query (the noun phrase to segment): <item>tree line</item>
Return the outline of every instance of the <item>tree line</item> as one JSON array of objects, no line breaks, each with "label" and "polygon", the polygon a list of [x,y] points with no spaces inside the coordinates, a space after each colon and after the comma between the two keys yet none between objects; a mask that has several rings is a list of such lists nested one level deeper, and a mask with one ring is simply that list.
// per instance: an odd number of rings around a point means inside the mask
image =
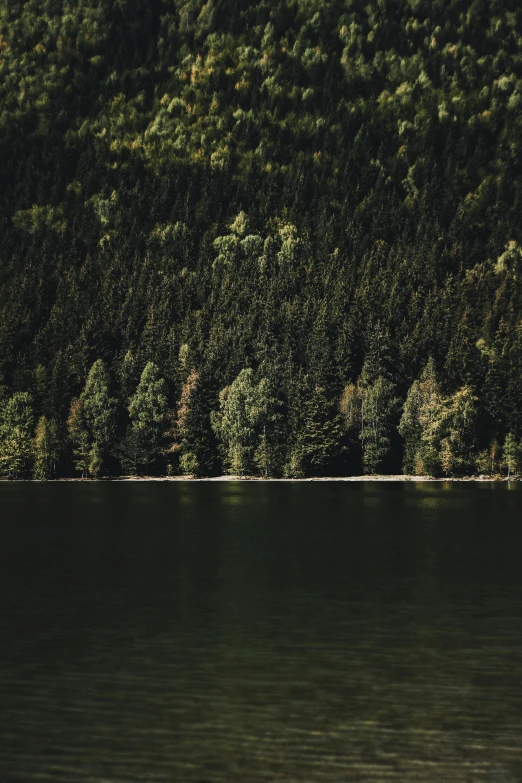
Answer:
[{"label": "tree line", "polygon": [[[517,474],[522,467],[522,441],[509,431],[501,442],[494,438],[484,450],[477,447],[478,401],[470,386],[463,386],[451,395],[443,395],[432,358],[401,401],[393,384],[376,356],[368,358],[356,383],[347,383],[339,400],[329,400],[324,388],[307,384],[305,378],[296,390],[298,411],[271,382],[247,367],[229,385],[219,391],[215,407],[207,409],[207,429],[213,433],[215,450],[209,470],[208,442],[201,453],[201,422],[198,416],[199,373],[193,368],[187,373],[177,405],[171,409],[166,381],[155,363],[148,362],[132,395],[127,399],[126,411],[118,410],[118,399],[111,395],[111,379],[102,359],[93,363],[80,396],[72,400],[66,422],[35,415],[34,399],[29,392],[18,392],[0,401],[0,476],[12,479],[50,480],[65,476],[98,477],[122,473],[128,475],[206,475],[223,471],[231,475],[298,478],[357,470],[367,475],[382,472],[393,463],[392,444],[400,436],[403,473],[413,475],[452,476],[478,474]],[[291,427],[297,416],[298,427]]]}]

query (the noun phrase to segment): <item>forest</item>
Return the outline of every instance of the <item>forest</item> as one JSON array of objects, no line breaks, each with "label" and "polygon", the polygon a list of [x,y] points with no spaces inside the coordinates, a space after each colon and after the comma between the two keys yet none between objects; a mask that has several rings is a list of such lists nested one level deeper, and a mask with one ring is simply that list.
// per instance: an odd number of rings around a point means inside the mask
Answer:
[{"label": "forest", "polygon": [[304,477],[394,473],[437,476],[516,475],[522,465],[522,6],[515,0],[120,0],[31,0],[0,4],[0,476],[6,479],[148,475]]}]

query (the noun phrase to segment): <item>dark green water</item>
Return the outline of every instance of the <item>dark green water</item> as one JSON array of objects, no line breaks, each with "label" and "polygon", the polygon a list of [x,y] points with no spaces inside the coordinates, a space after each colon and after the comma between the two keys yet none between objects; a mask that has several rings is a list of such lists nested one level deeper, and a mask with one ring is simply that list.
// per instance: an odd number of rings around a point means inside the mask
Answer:
[{"label": "dark green water", "polygon": [[5,484],[0,485],[0,781],[71,781],[113,783],[174,781],[336,783],[344,781],[399,782],[522,781],[522,489],[515,485],[312,483],[305,484],[217,483]]}]

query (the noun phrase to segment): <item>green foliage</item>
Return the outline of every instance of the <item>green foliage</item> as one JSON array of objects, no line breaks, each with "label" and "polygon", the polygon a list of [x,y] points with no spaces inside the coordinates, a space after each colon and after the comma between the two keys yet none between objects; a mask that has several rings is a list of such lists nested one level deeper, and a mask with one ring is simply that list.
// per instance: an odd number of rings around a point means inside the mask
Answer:
[{"label": "green foliage", "polygon": [[33,457],[33,437],[34,417],[31,394],[23,392],[17,392],[12,397],[2,401],[0,408],[0,475],[12,479],[27,478],[30,474],[30,470]]},{"label": "green foliage", "polygon": [[57,467],[61,449],[61,442],[57,425],[54,420],[48,420],[45,416],[41,416],[38,421],[35,432],[34,443],[34,478],[40,480],[54,479],[57,475]]},{"label": "green foliage", "polygon": [[382,369],[374,357],[370,356],[364,365],[357,385],[350,384],[345,387],[341,400],[341,411],[347,431],[361,442],[363,470],[368,474],[376,473],[382,470],[390,451],[392,429],[400,410],[400,401],[395,395],[395,385],[381,374],[377,374]]},{"label": "green foliage", "polygon": [[298,397],[299,411],[299,423],[295,442],[289,453],[289,458],[285,468],[285,474],[290,477],[299,478],[305,475],[318,475],[330,469],[343,450],[341,416],[336,412],[334,401],[329,399],[325,389],[319,386],[315,386],[310,390],[305,386]]},{"label": "green foliage", "polygon": [[82,476],[91,475],[96,477],[106,470],[115,436],[115,426],[116,400],[109,395],[109,377],[105,366],[102,360],[97,360],[91,367],[83,390],[78,400],[73,401],[68,422],[69,434],[72,442],[76,470],[81,471]]},{"label": "green foliage", "polygon": [[437,379],[434,361],[431,357],[419,378],[414,382],[408,392],[404,405],[398,431],[404,440],[405,448],[403,468],[405,474],[414,474],[419,475],[436,473],[439,468],[439,455],[437,445],[434,445],[433,428],[440,411],[442,399]]},{"label": "green foliage", "polygon": [[69,439],[72,446],[73,462],[75,469],[81,473],[82,478],[87,477],[92,470],[92,444],[87,424],[84,413],[84,408],[79,399],[77,398],[72,401],[69,417],[67,421]]},{"label": "green foliage", "polygon": [[[509,0],[486,4],[472,0],[397,3],[300,0],[293,2],[116,2],[112,0],[0,3],[0,281],[0,396],[31,393],[36,416],[55,423],[62,441],[67,417],[71,450],[61,449],[59,472],[98,475],[118,468],[112,455],[120,453],[126,471],[213,474],[225,467],[271,475],[392,469],[399,461],[404,440],[404,471],[435,473],[498,470],[500,457],[489,454],[491,443],[522,436],[522,225],[522,12]],[[243,368],[252,368],[251,390],[229,392]],[[153,363],[158,375],[138,395],[139,371]],[[431,379],[420,375],[432,356],[439,373]],[[234,403],[242,412],[236,425],[226,416]],[[249,395],[267,398],[256,407],[247,402]],[[407,398],[401,420],[397,399]],[[14,471],[29,472],[30,458]]]},{"label": "green foliage", "polygon": [[395,385],[380,375],[373,384],[362,388],[362,426],[360,434],[360,439],[362,444],[364,472],[370,474],[377,473],[382,469],[389,452],[391,441],[390,437],[393,424],[398,412],[400,402],[394,393]]},{"label": "green foliage", "polygon": [[418,380],[414,381],[407,396],[398,430],[405,440],[404,473],[447,475],[472,473],[476,465],[483,472],[494,472],[498,448],[493,440],[488,449],[477,455],[476,444],[477,398],[469,386],[460,387],[453,395],[445,396],[441,394],[433,360],[430,359]]},{"label": "green foliage", "polygon": [[503,464],[507,469],[508,479],[512,474],[517,475],[520,470],[522,463],[522,442],[514,437],[513,433],[508,433],[505,439],[503,450]]},{"label": "green foliage", "polygon": [[148,466],[158,459],[167,424],[168,410],[167,389],[165,380],[159,376],[159,368],[152,362],[148,362],[143,371],[137,388],[130,400],[128,409],[131,422],[121,443],[118,452],[121,464],[125,472],[133,474],[139,474]]},{"label": "green foliage", "polygon": [[256,385],[252,369],[243,369],[229,387],[224,388],[219,394],[220,408],[212,415],[212,426],[223,447],[223,457],[226,468],[233,475],[241,475],[251,468],[255,456],[255,462],[267,475],[271,458],[270,442],[267,437],[267,428],[273,420],[275,403],[268,380],[264,378]]},{"label": "green foliage", "polygon": [[199,461],[197,457],[194,453],[190,452],[186,452],[181,455],[180,460],[180,466],[182,474],[188,476],[198,476],[200,473],[200,468]]},{"label": "green foliage", "polygon": [[477,457],[477,469],[479,474],[484,474],[495,475],[499,473],[500,469],[500,462],[501,450],[497,440],[495,439],[490,443],[489,447],[478,452]]},{"label": "green foliage", "polygon": [[459,389],[451,396],[442,400],[434,420],[428,429],[427,438],[429,443],[438,454],[441,469],[444,475],[472,472],[474,463],[475,441],[475,427],[477,414],[476,399],[471,388],[466,386]]}]

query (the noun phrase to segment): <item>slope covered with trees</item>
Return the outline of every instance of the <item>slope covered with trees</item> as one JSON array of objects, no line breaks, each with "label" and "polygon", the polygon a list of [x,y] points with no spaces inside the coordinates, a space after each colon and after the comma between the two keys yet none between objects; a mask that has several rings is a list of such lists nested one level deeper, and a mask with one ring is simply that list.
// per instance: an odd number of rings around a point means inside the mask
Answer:
[{"label": "slope covered with trees", "polygon": [[289,476],[407,470],[444,474],[519,470],[522,415],[522,8],[513,0],[263,0],[31,0],[0,5],[0,393],[0,475],[9,476],[101,475],[122,472],[216,473],[223,470]]}]

